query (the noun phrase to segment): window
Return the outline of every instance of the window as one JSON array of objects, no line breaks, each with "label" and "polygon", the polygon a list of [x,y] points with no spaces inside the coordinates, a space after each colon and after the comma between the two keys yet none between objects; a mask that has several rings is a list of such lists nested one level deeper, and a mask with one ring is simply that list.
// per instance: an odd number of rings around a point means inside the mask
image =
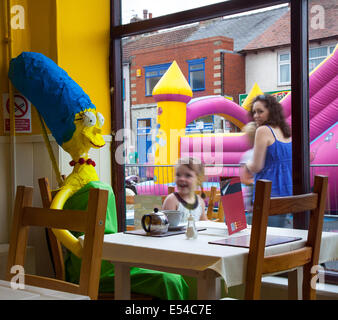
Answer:
[{"label": "window", "polygon": [[171,63],[165,63],[167,64],[163,64],[157,65],[144,67],[145,71],[145,95],[150,97],[155,86],[162,76],[167,70],[170,67]]},{"label": "window", "polygon": [[278,54],[278,85],[289,85],[291,81],[291,72],[290,53],[288,52],[282,52]]},{"label": "window", "polygon": [[189,83],[193,91],[200,91],[205,90],[205,58],[200,59],[190,60],[187,61],[189,65]]},{"label": "window", "polygon": [[333,52],[334,47],[325,47],[310,48],[309,51],[309,72],[310,72],[316,67],[329,55]]},{"label": "window", "polygon": [[[289,85],[291,82],[291,73],[290,52],[279,52],[278,55],[278,85]],[[335,46],[325,46],[321,47],[309,48],[309,72],[313,71],[324,59],[334,51]]]}]

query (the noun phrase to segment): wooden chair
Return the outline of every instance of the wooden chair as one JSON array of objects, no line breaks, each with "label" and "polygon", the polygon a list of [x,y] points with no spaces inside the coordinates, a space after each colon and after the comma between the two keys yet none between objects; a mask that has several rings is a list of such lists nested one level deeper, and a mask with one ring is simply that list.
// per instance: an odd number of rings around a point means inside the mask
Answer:
[{"label": "wooden chair", "polygon": [[81,269],[79,285],[57,279],[25,274],[25,284],[56,290],[89,296],[92,299],[97,299],[98,293],[102,251],[108,193],[106,190],[93,189],[90,191],[87,211],[74,210],[59,210],[44,208],[32,207],[32,203],[33,187],[18,186],[15,200],[14,213],[10,241],[7,270],[7,281],[12,278],[11,270],[12,266],[17,265],[24,266],[25,255],[29,226],[35,226],[62,229],[68,229],[85,233]]},{"label": "wooden chair", "polygon": [[[224,213],[222,204],[221,200],[220,191],[214,186],[209,189],[211,190],[204,190],[204,193],[207,199],[208,199],[208,203],[207,216],[209,220],[219,221],[220,222],[224,222]],[[168,194],[172,193],[175,191],[175,187],[169,185],[168,190]],[[217,201],[218,203],[218,209],[216,213],[214,212],[214,208]],[[201,190],[197,190],[195,194],[201,194]]]},{"label": "wooden chair", "polygon": [[[211,187],[210,191],[205,191],[207,198],[209,198],[208,203],[207,216],[209,220],[212,220],[220,222],[224,222],[224,214],[220,191],[214,186],[212,187]],[[218,209],[216,213],[214,212],[214,208],[217,201],[218,203]]]},{"label": "wooden chair", "polygon": [[[328,178],[323,176],[315,176],[313,192],[311,193],[285,197],[270,198],[271,190],[271,181],[265,180],[259,180],[256,185],[255,200],[254,202],[252,226],[250,241],[250,246],[247,265],[245,299],[260,299],[261,279],[262,275],[289,270],[294,268],[303,266],[303,299],[316,299],[316,289],[311,287],[311,280],[313,276],[311,273],[311,268],[318,264],[324,213],[328,181]],[[307,242],[305,247],[285,253],[264,257],[268,216],[290,213],[302,213],[306,211],[311,211]]]},{"label": "wooden chair", "polygon": [[[60,242],[56,237],[53,232],[51,228],[46,228],[46,235],[48,246],[50,250],[50,253],[54,271],[55,273],[55,278],[61,280],[65,280],[64,252],[63,251],[62,246]],[[49,182],[47,178],[41,178],[38,180],[40,192],[43,208],[50,208],[51,202],[52,204],[53,193],[50,188]]]},{"label": "wooden chair", "polygon": [[[56,237],[51,229],[47,227],[47,240],[49,244],[51,251],[51,257],[55,272],[55,278],[64,281],[65,277],[64,255],[61,243]],[[48,179],[45,177],[38,180],[42,202],[44,208],[50,208],[51,203],[53,198],[53,192],[51,191]],[[108,293],[104,293],[98,292],[98,300],[110,300],[114,299],[114,293],[106,292]],[[132,293],[130,297],[134,300],[151,300],[154,298],[147,295]],[[127,204],[134,204],[134,196],[127,196]],[[106,211],[107,204],[105,208]]]}]

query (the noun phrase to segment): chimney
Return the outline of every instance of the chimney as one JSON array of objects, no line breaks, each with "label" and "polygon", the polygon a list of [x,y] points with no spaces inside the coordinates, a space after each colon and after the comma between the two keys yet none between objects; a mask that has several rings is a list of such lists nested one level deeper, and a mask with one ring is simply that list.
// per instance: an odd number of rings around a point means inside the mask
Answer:
[{"label": "chimney", "polygon": [[152,19],[152,13],[149,13],[149,19]]},{"label": "chimney", "polygon": [[143,18],[144,20],[148,19],[148,11],[149,10],[145,9],[143,11]]}]

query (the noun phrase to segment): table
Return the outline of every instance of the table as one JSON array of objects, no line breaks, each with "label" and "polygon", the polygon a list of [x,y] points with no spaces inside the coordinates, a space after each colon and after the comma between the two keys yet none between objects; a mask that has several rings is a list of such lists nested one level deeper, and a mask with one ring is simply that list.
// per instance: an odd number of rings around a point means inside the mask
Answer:
[{"label": "table", "polygon": [[28,285],[25,285],[24,289],[11,289],[11,283],[7,281],[0,280],[0,300],[90,300],[89,296],[80,295],[64,292],[42,288]]},{"label": "table", "polygon": [[[104,240],[102,258],[111,261],[115,264],[115,299],[130,299],[130,284],[129,267],[138,267],[181,274],[197,278],[197,299],[217,299],[217,278],[221,276],[224,280],[226,288],[244,283],[248,250],[247,248],[213,245],[207,242],[229,237],[224,223],[208,221],[198,221],[196,227],[206,227],[206,231],[200,231],[197,239],[187,240],[184,234],[159,238],[142,236],[120,233],[104,235]],[[303,247],[307,237],[307,230],[303,230],[268,227],[267,234],[301,237],[302,240],[269,247],[265,251],[265,256],[285,252]],[[338,233],[323,232],[322,237],[319,263],[338,259]],[[250,233],[250,226],[246,229],[230,236],[232,237],[239,236]],[[292,289],[296,291],[297,287]]]}]

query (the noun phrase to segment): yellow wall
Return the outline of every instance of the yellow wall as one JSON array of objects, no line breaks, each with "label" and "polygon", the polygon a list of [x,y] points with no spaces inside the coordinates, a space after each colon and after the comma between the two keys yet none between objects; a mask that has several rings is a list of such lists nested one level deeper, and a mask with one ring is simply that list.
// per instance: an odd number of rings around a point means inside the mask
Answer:
[{"label": "yellow wall", "polygon": [[[22,6],[24,10],[24,29],[12,29],[12,35],[13,39],[12,44],[14,58],[23,51],[33,51],[42,53],[56,61],[56,18],[55,0],[11,0],[11,6],[18,5]],[[0,123],[0,135],[4,135],[2,96],[3,93],[8,93],[8,79],[7,75],[8,67],[8,59],[7,46],[4,42],[0,41],[1,50],[0,51],[0,88],[1,100]],[[7,34],[6,16],[5,13],[7,0],[3,0],[0,4],[0,34],[1,40],[5,38]],[[32,134],[40,134],[40,126],[35,113],[32,111]],[[12,14],[10,18],[16,21],[17,14]]]},{"label": "yellow wall", "polygon": [[109,40],[110,18],[110,4],[108,0],[101,0],[97,1],[89,0],[57,0],[57,24],[58,28],[57,43],[58,65],[66,70],[71,77],[80,85],[89,96],[99,112],[103,114],[105,121],[103,128],[103,135],[110,134],[111,130],[110,121],[109,64]]},{"label": "yellow wall", "polygon": [[[105,118],[105,123],[103,129],[103,134],[110,134],[111,129],[110,122],[109,71],[109,29],[110,25],[109,18],[110,13],[109,0],[91,1],[93,0],[11,0],[11,5],[21,5],[24,9],[24,29],[12,29],[13,37],[13,58],[23,51],[41,52],[50,58],[67,71],[70,76],[82,87]],[[8,61],[7,46],[4,42],[0,40],[0,99],[1,103],[0,118],[0,135],[4,135],[3,119],[2,93],[8,93],[7,65]],[[5,38],[7,30],[5,12],[7,0],[0,0],[0,34],[1,40]],[[34,109],[32,107],[32,134],[41,134],[40,124]],[[10,17],[15,18],[15,14]]]}]

